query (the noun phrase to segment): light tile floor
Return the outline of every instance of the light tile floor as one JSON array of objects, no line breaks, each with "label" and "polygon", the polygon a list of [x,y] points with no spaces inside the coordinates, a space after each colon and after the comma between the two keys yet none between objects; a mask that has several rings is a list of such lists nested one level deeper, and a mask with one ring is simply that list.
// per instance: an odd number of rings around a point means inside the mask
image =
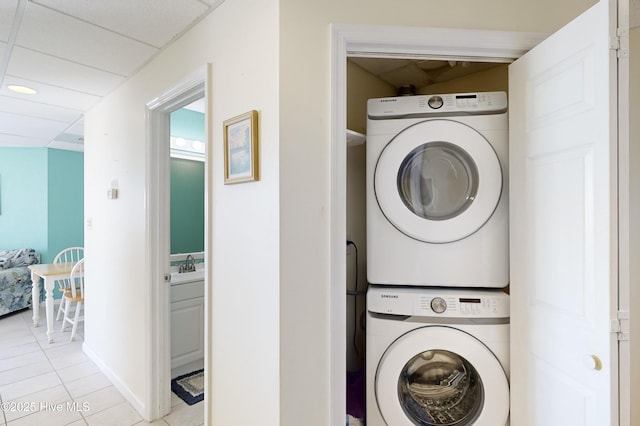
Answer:
[{"label": "light tile floor", "polygon": [[203,402],[189,406],[172,393],[172,412],[162,419],[151,423],[145,421],[82,351],[84,331],[80,324],[74,343],[69,341],[70,326],[64,334],[58,330],[62,323],[57,321],[53,344],[47,343],[46,326],[32,327],[32,310],[28,310],[0,319],[0,426],[19,426],[32,425],[36,426],[79,425],[101,426],[105,425],[122,426],[151,424],[165,426],[198,426],[203,424]]}]

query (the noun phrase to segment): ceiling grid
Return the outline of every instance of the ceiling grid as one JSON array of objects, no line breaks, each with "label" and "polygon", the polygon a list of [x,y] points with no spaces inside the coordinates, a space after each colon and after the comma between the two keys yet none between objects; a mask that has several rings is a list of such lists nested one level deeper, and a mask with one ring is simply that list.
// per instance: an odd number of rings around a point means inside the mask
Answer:
[{"label": "ceiling grid", "polygon": [[[83,114],[135,73],[165,47],[218,7],[225,0],[114,0],[95,2],[79,2],[75,0],[2,0],[0,6],[0,147],[51,147],[74,150],[83,150]],[[8,89],[8,85],[24,86],[37,90],[36,94],[29,95],[14,92]]]}]

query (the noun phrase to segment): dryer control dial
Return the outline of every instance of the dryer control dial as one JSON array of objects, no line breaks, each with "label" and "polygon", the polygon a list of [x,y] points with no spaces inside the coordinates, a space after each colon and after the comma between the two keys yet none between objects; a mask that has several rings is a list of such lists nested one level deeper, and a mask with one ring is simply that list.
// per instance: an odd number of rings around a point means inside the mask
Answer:
[{"label": "dryer control dial", "polygon": [[440,314],[445,312],[447,308],[447,304],[445,300],[440,297],[436,297],[431,300],[431,301],[430,305],[432,310],[436,313]]},{"label": "dryer control dial", "polygon": [[433,96],[429,98],[428,103],[429,107],[433,109],[438,109],[442,107],[444,103],[443,98],[440,96]]}]

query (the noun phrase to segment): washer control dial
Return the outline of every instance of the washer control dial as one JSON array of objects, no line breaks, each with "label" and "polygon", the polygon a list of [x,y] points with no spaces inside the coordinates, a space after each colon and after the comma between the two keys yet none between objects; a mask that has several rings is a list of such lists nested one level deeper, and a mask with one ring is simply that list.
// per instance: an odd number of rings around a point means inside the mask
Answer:
[{"label": "washer control dial", "polygon": [[431,300],[431,301],[430,305],[432,310],[436,313],[440,314],[445,312],[447,308],[447,304],[445,300],[440,297],[436,297]]},{"label": "washer control dial", "polygon": [[444,103],[442,97],[440,96],[432,96],[432,97],[428,99],[428,105],[433,109],[438,109],[442,107]]}]

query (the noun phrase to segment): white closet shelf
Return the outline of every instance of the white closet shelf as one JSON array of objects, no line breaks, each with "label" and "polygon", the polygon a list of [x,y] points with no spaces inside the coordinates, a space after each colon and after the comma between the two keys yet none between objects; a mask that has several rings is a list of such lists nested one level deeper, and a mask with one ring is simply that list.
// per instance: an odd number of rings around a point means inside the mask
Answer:
[{"label": "white closet shelf", "polygon": [[357,132],[347,129],[346,132],[346,136],[347,146],[354,146],[362,144],[365,142],[365,135],[361,133]]}]

